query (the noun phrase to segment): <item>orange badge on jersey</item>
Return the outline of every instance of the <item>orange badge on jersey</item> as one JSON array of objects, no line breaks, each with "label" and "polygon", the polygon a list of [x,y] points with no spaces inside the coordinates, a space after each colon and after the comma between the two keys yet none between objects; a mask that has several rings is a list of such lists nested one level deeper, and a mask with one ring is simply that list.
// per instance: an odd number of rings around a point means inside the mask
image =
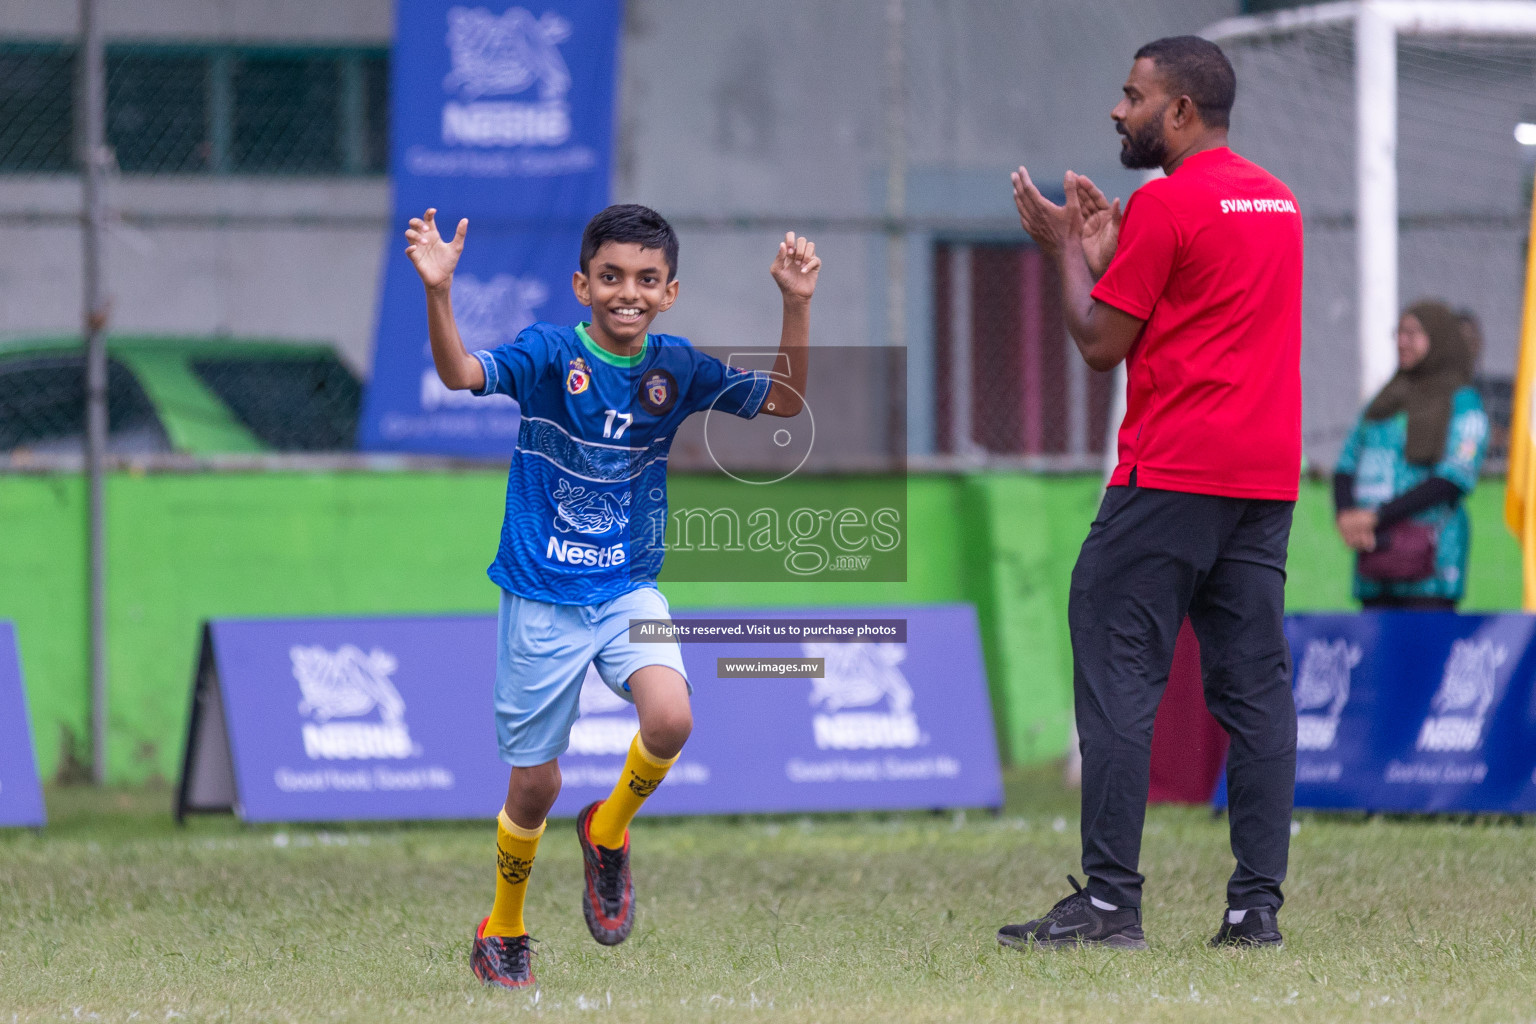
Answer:
[{"label": "orange badge on jersey", "polygon": [[591,370],[583,357],[579,356],[569,362],[565,385],[567,392],[572,395],[578,395],[584,392],[589,388],[591,381]]}]

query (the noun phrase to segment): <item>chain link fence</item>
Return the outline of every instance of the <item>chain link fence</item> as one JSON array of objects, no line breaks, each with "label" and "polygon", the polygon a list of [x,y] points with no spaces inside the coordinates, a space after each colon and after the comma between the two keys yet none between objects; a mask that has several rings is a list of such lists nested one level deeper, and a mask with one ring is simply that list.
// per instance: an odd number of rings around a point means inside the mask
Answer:
[{"label": "chain link fence", "polygon": [[[106,131],[114,175],[212,179],[222,175],[316,177],[383,175],[388,159],[388,53],[378,48],[285,48],[218,45],[117,45],[106,51]],[[119,456],[220,452],[330,452],[354,449],[362,389],[357,377],[330,352],[306,345],[283,351],[231,341],[176,349],[129,341],[130,354],[111,360],[109,376],[109,453]],[[0,178],[24,176],[33,181],[78,173],[79,60],[73,44],[0,42]],[[84,431],[84,359],[69,341],[24,339],[0,346],[0,451],[14,462],[79,455]]]},{"label": "chain link fence", "polygon": [[[109,45],[106,55],[106,133],[120,174],[364,175],[385,173],[388,153],[388,54],[380,49],[290,49],[225,46],[145,46]],[[67,173],[76,170],[77,54],[73,45],[0,43],[0,173]]]},{"label": "chain link fence", "polygon": [[993,462],[1016,460],[1041,468],[1074,469],[1096,468],[1102,461],[1110,425],[1114,374],[1093,371],[1084,364],[1067,333],[1060,303],[1060,283],[1054,266],[1028,243],[939,241],[934,251],[936,450],[952,456]]}]

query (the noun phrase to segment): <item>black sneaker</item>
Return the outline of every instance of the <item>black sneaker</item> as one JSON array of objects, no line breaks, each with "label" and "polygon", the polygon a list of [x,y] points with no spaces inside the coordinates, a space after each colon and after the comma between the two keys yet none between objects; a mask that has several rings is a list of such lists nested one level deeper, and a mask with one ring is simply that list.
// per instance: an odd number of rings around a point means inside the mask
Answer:
[{"label": "black sneaker", "polygon": [[630,841],[627,832],[621,849],[612,849],[596,845],[590,838],[589,828],[590,818],[602,801],[587,805],[579,814],[576,825],[584,862],[583,914],[593,938],[602,945],[618,945],[630,935],[634,920],[634,894],[630,863]]},{"label": "black sneaker", "polygon": [[1101,946],[1130,950],[1145,950],[1147,946],[1141,926],[1139,908],[1125,908],[1114,911],[1104,911],[1093,905],[1088,894],[1071,874],[1067,877],[1075,892],[1058,902],[1044,917],[1019,925],[1008,925],[998,931],[997,940],[1004,946],[1024,948],[1034,945],[1055,949],[1083,946]]},{"label": "black sneaker", "polygon": [[473,973],[485,984],[514,990],[532,987],[535,983],[530,963],[534,954],[531,944],[534,940],[527,934],[516,936],[484,936],[487,917],[480,924],[476,930],[470,961]]},{"label": "black sneaker", "polygon": [[1269,907],[1249,908],[1239,924],[1231,924],[1225,913],[1218,933],[1210,940],[1211,947],[1233,946],[1282,948],[1284,943],[1277,924],[1277,911]]}]

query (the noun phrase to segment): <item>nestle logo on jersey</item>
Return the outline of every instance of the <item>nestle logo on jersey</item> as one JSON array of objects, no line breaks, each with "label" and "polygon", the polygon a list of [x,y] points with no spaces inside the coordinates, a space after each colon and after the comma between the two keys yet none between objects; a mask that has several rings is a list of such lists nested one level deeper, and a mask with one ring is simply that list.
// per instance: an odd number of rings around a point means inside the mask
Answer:
[{"label": "nestle logo on jersey", "polygon": [[545,556],[556,561],[571,565],[580,565],[602,567],[618,566],[625,563],[626,555],[622,543],[606,547],[572,541],[568,542],[554,536],[550,536]]},{"label": "nestle logo on jersey", "polygon": [[1223,214],[1238,212],[1280,213],[1299,213],[1293,201],[1281,199],[1229,199],[1221,201],[1221,210]]}]

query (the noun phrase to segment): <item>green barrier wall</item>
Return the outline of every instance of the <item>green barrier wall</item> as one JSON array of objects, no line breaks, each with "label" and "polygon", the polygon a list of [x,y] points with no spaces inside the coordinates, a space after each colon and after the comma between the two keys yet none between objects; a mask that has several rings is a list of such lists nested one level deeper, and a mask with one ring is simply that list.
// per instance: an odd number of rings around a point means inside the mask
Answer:
[{"label": "green barrier wall", "polygon": [[[491,611],[497,594],[483,573],[498,538],[505,476],[497,471],[354,473],[115,474],[108,487],[110,698],[109,777],[121,783],[173,778],[178,770],[199,623],[209,617]],[[1099,497],[1096,478],[979,474],[914,476],[907,489],[909,533],[907,583],[669,583],[663,588],[675,607],[873,604],[968,602],[977,605],[1002,750],[1016,764],[1057,757],[1065,750],[1070,714],[1070,659],[1064,610],[1071,567]],[[82,481],[73,475],[0,476],[0,617],[16,621],[40,770],[48,777],[79,775],[90,733],[86,645],[85,505]],[[1287,599],[1296,610],[1347,609],[1349,561],[1335,535],[1325,487],[1308,484],[1297,510]],[[1501,523],[1502,486],[1489,482],[1470,499],[1475,531],[1468,610],[1519,607],[1519,553]],[[673,482],[673,508],[708,505],[714,480],[679,476]]]}]

